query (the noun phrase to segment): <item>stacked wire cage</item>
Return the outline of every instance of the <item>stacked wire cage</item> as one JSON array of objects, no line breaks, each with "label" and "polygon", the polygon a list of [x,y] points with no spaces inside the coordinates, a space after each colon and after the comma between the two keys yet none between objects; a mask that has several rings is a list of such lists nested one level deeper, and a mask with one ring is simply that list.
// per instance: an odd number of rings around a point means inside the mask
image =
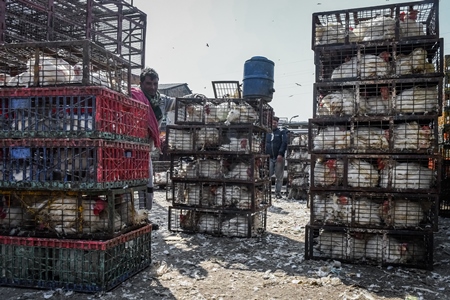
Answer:
[{"label": "stacked wire cage", "polygon": [[267,103],[258,99],[250,100],[234,98],[228,94],[222,98],[176,98],[175,125],[168,126],[166,131],[170,156],[170,164],[171,191],[168,197],[172,202],[169,212],[169,230],[196,233],[203,233],[220,236],[253,237],[262,234],[266,229],[267,208],[271,205],[270,182],[268,174],[268,156],[264,154],[264,146],[265,136],[271,123],[272,109]]},{"label": "stacked wire cage", "polygon": [[287,182],[286,186],[287,194],[287,198],[298,200],[308,198],[310,166],[310,160],[308,148],[308,134],[290,131],[288,134],[288,143],[286,152],[287,170]]},{"label": "stacked wire cage", "polygon": [[443,217],[450,217],[450,200],[449,196],[450,190],[450,83],[449,79],[450,73],[450,55],[445,55],[444,64],[444,77],[443,100],[443,104],[442,115],[439,119],[439,146],[441,154],[443,158],[442,166],[442,170],[441,193],[439,205],[439,215]]},{"label": "stacked wire cage", "polygon": [[[149,169],[148,105],[129,97],[131,72],[136,67],[129,56],[120,54],[120,50],[113,52],[99,40],[100,32],[95,32],[95,37],[83,38],[56,35],[67,29],[67,33],[76,33],[63,26],[79,24],[80,15],[85,20],[99,16],[102,4],[95,0],[89,2],[97,8],[92,15],[92,6],[78,6],[76,11],[64,10],[76,5],[69,1],[7,1],[0,11],[3,26],[1,37],[5,39],[0,46],[0,113],[1,117],[0,138],[0,217],[1,285],[50,288],[65,288],[78,291],[93,292],[109,290],[149,265],[151,232],[147,211],[136,209],[146,201],[135,195],[145,195]],[[48,5],[52,6],[52,22],[37,22],[49,14]],[[111,42],[126,43],[122,50],[133,44],[110,35]],[[44,32],[55,35],[47,38],[38,35]],[[35,31],[28,27],[36,25]]]},{"label": "stacked wire cage", "polygon": [[433,232],[437,230],[441,161],[438,149],[438,119],[441,109],[443,75],[443,40],[439,38],[438,23],[438,1],[421,1],[415,2],[313,14],[313,49],[315,53],[316,75],[313,118],[309,120],[309,147],[311,155],[311,215],[306,234],[306,257],[313,259],[333,259],[355,263],[383,265],[395,265],[431,269],[433,265]]}]

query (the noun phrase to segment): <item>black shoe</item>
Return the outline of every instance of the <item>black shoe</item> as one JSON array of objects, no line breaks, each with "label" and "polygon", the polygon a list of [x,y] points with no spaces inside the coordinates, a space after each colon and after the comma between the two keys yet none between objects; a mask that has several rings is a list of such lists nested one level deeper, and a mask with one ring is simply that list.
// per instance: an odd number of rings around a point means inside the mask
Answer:
[{"label": "black shoe", "polygon": [[276,194],[276,199],[281,199],[282,197],[283,196],[279,193]]},{"label": "black shoe", "polygon": [[160,230],[159,229],[159,225],[154,223],[150,224],[152,225],[152,231]]}]

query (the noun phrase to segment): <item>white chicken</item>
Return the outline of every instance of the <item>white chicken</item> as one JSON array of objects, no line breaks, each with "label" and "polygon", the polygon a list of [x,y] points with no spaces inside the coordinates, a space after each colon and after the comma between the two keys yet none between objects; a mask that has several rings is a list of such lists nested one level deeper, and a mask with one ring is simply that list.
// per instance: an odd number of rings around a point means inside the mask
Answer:
[{"label": "white chicken", "polygon": [[[230,185],[226,186],[225,185],[224,204],[225,206],[244,210],[248,210],[252,208],[252,202],[253,198],[252,191],[247,188],[249,187],[242,185]],[[255,200],[255,206],[258,207],[259,202]],[[255,192],[255,199],[257,195]],[[259,201],[261,200],[259,197]]]},{"label": "white chicken", "polygon": [[47,85],[61,83],[66,83],[70,82],[71,76],[71,65],[62,59],[56,58],[50,56],[40,55],[39,58],[39,63],[35,57],[30,58],[27,63],[28,69],[31,75],[31,80],[30,85],[34,85],[33,79],[33,74],[35,74],[35,71],[38,72],[38,76],[40,85]]},{"label": "white chicken", "polygon": [[314,168],[314,186],[337,186],[342,183],[343,170],[343,166],[342,161],[333,159],[325,161],[317,161]]},{"label": "white chicken", "polygon": [[[226,236],[233,237],[231,236],[240,237],[244,237],[253,236],[259,232],[257,231],[263,227],[260,220],[257,216],[237,215],[233,214],[234,217],[227,219],[221,223],[221,233]],[[250,222],[250,228],[248,227]],[[251,220],[248,219],[251,218]]]},{"label": "white chicken", "polygon": [[222,143],[219,148],[219,150],[223,151],[240,152],[244,152],[249,153],[250,151],[254,153],[258,153],[260,151],[261,147],[260,143],[255,139],[253,139],[251,147],[250,148],[250,143],[249,139],[245,137],[241,138],[233,137],[229,137],[229,143]]},{"label": "white chicken", "polygon": [[217,179],[222,177],[222,164],[220,160],[214,159],[210,159],[206,158],[208,159],[202,159],[198,160],[198,173],[199,177],[204,178],[212,178]]},{"label": "white chicken", "polygon": [[168,146],[170,150],[184,150],[186,151],[193,150],[193,142],[194,138],[192,130],[176,129],[170,128],[168,132]]},{"label": "white chicken", "polygon": [[321,98],[317,108],[317,112],[318,116],[331,116],[354,115],[356,110],[355,105],[355,95],[353,91],[349,89],[345,89],[338,91],[334,91],[328,94]]},{"label": "white chicken", "polygon": [[430,127],[426,125],[421,126],[416,122],[414,121],[412,122],[396,124],[393,130],[394,139],[393,137],[393,145],[394,149],[399,150],[421,150],[428,149],[432,146],[431,142],[432,136]]},{"label": "white chicken", "polygon": [[389,171],[392,175],[391,181],[392,179],[391,187],[398,189],[429,189],[433,184],[435,178],[433,170],[422,166],[417,163],[411,162],[400,163],[394,162],[392,166],[382,169],[380,177],[380,186],[384,188],[388,188],[388,181]]},{"label": "white chicken", "polygon": [[217,234],[220,232],[220,221],[218,217],[214,215],[205,213],[200,215],[197,225],[197,228],[198,232],[202,233]]},{"label": "white chicken", "polygon": [[220,138],[219,131],[218,129],[209,127],[203,127],[196,131],[195,132],[195,144],[197,149],[200,150],[211,147],[215,147],[219,146],[220,143],[219,138]]},{"label": "white chicken", "polygon": [[396,199],[392,201],[386,200],[380,208],[380,214],[386,225],[396,227],[394,228],[418,227],[420,223],[424,220],[425,216],[423,208],[421,203],[415,201],[411,201],[406,199]]},{"label": "white chicken", "polygon": [[346,259],[348,252],[348,237],[346,233],[340,232],[322,230],[319,236],[315,238],[316,244],[314,248],[317,252],[317,256],[326,258],[337,259]]},{"label": "white chicken", "polygon": [[373,127],[359,127],[355,129],[353,135],[355,149],[362,151],[371,150],[387,150],[389,147],[388,137],[387,136],[386,131],[381,128]]},{"label": "white chicken", "polygon": [[325,24],[316,24],[315,29],[315,44],[320,45],[340,43],[345,43],[345,39],[348,34],[350,44],[358,41],[359,37],[351,30],[346,30],[345,26],[339,23],[329,22]]},{"label": "white chicken", "polygon": [[396,21],[391,17],[387,16],[377,15],[376,17],[371,19],[360,22],[353,31],[356,36],[358,36],[358,41],[364,41],[387,40],[395,38],[395,31]]},{"label": "white chicken", "polygon": [[224,123],[226,124],[224,125],[229,125],[232,123],[253,123],[257,121],[258,119],[258,115],[255,110],[251,105],[246,102],[242,102],[238,104],[232,103],[231,108]]},{"label": "white chicken", "polygon": [[426,35],[423,24],[417,22],[417,17],[418,11],[416,10],[411,10],[407,12],[401,12],[399,16],[400,37],[404,38],[405,37],[421,36]]},{"label": "white chicken", "polygon": [[360,197],[353,202],[354,206],[353,210],[355,215],[354,220],[356,224],[366,226],[379,226],[381,223],[381,219],[379,211],[380,205],[376,202],[371,200],[366,197]]},{"label": "white chicken", "polygon": [[225,178],[241,180],[247,181],[259,178],[259,173],[255,171],[255,174],[252,174],[251,164],[246,162],[241,161],[236,163],[232,163],[230,167],[228,172],[224,175]]},{"label": "white chicken", "polygon": [[390,55],[386,50],[378,55],[366,54],[368,55],[362,55],[360,59],[356,56],[349,59],[334,70],[331,75],[331,79],[338,79],[358,77],[358,75],[361,79],[379,77],[383,77],[388,75],[390,71],[390,67],[388,62]]},{"label": "white chicken", "polygon": [[228,117],[228,115],[231,109],[235,106],[234,102],[222,102],[218,104],[216,104],[210,101],[207,101],[204,106],[205,119],[205,123],[207,124],[214,123],[220,123],[226,121]]},{"label": "white chicken", "polygon": [[315,222],[319,221],[319,223],[333,225],[333,224],[350,225],[352,220],[352,214],[351,199],[345,196],[339,196],[335,194],[329,194],[325,195],[315,195],[313,200],[311,204],[312,208],[312,218]]},{"label": "white chicken", "polygon": [[434,73],[436,72],[435,68],[433,64],[427,61],[427,51],[422,48],[415,48],[411,53],[407,54],[399,54],[395,59],[396,75],[407,75],[421,73]]},{"label": "white chicken", "polygon": [[18,205],[19,206],[4,206],[0,208],[0,225],[4,228],[11,228],[19,227],[25,223],[28,219],[29,221],[29,217],[26,212],[22,207]]},{"label": "white chicken", "polygon": [[412,256],[411,254],[415,252],[419,257],[419,247],[412,243],[406,242],[401,242],[396,238],[392,236],[386,235],[384,239],[382,235],[376,235],[378,234],[370,236],[367,240],[366,245],[366,258],[374,260],[380,263],[391,263],[404,264],[411,260]]},{"label": "white chicken", "polygon": [[437,87],[431,87],[423,88],[418,86],[414,86],[413,88],[406,89],[401,92],[397,96],[395,100],[395,108],[397,112],[402,113],[428,113],[437,112],[439,107],[438,92]]},{"label": "white chicken", "polygon": [[388,114],[391,108],[392,104],[392,97],[390,93],[389,88],[385,86],[379,88],[379,95],[365,97],[364,98],[362,94],[358,104],[358,108],[357,110],[359,115],[383,115]]},{"label": "white chicken", "polygon": [[347,181],[349,186],[356,187],[374,187],[378,185],[379,176],[377,170],[375,166],[364,160],[360,159],[353,159],[349,161],[348,168],[348,179]]},{"label": "white chicken", "polygon": [[333,126],[329,126],[324,128],[315,136],[313,140],[314,150],[342,149],[348,149],[350,146],[350,131],[337,127]]}]

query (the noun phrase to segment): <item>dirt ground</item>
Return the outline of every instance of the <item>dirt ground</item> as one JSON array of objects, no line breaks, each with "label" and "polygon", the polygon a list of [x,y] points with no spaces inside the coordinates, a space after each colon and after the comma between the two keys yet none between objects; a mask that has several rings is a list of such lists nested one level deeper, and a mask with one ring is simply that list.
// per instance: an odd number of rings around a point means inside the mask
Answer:
[{"label": "dirt ground", "polygon": [[450,299],[450,219],[439,218],[440,230],[435,236],[434,267],[433,271],[409,268],[369,266],[346,264],[335,261],[304,260],[304,243],[305,227],[309,218],[309,211],[305,201],[282,199],[273,201],[273,206],[268,210],[267,231],[262,237],[249,239],[216,237],[200,234],[195,235],[169,232],[167,222],[169,202],[166,201],[165,190],[161,189],[155,192],[155,203],[150,219],[160,224],[160,230],[152,232],[152,266],[144,270],[107,293],[87,294],[61,290],[40,290],[5,287],[0,288],[0,299],[190,299],[352,299],[403,299],[407,300],[432,299]]}]

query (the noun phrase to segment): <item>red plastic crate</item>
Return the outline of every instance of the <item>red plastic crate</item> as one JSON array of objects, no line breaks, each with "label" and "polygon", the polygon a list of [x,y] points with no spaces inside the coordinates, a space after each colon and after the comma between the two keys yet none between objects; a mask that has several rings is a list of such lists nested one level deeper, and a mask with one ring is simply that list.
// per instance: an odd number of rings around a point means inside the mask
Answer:
[{"label": "red plastic crate", "polygon": [[1,270],[0,285],[7,286],[24,287],[48,289],[62,288],[75,291],[92,293],[110,290],[149,266],[151,262],[151,225],[147,225],[141,228],[106,241],[69,240],[42,238],[0,236]]},{"label": "red plastic crate", "polygon": [[150,148],[149,144],[145,144],[123,141],[114,141],[86,139],[49,139],[38,138],[34,139],[0,139],[0,147],[2,155],[0,163],[3,171],[0,175],[0,188],[26,188],[36,190],[44,189],[99,190],[129,186],[137,186],[147,184],[149,172],[149,162]]},{"label": "red plastic crate", "polygon": [[99,138],[144,141],[148,141],[148,105],[104,87],[92,87],[57,87],[35,88],[0,89],[0,112],[2,124],[0,128],[0,137],[5,138],[40,137],[46,137]]}]

